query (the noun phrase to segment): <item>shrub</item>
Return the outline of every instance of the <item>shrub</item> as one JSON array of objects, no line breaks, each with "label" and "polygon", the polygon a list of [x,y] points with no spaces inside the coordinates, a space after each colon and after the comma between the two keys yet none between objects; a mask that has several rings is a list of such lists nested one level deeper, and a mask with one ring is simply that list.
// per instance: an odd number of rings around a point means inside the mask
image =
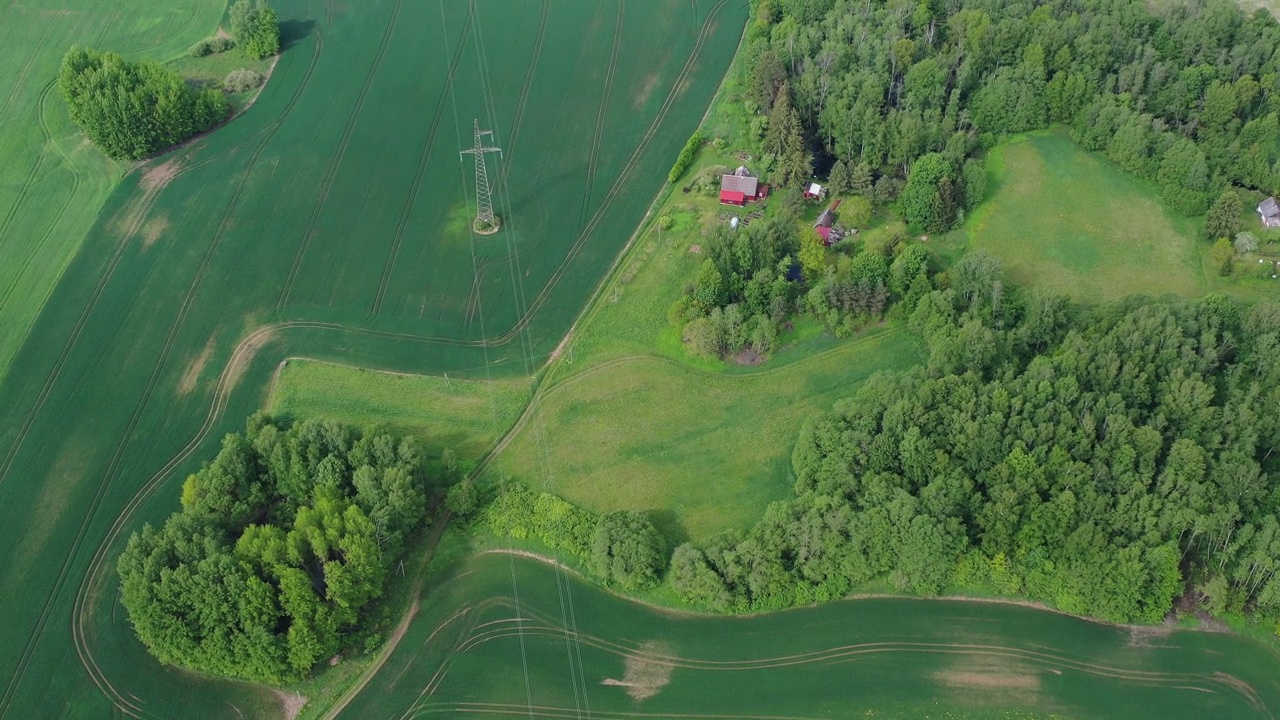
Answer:
[{"label": "shrub", "polygon": [[204,57],[213,54],[222,53],[235,47],[235,43],[234,39],[226,37],[215,37],[204,39],[194,44],[188,50],[188,55],[192,57]]},{"label": "shrub", "polygon": [[669,183],[675,183],[684,173],[688,168],[702,142],[701,130],[694,132],[681,151],[669,173],[668,180]]},{"label": "shrub", "polygon": [[280,38],[278,16],[274,10],[261,0],[254,4],[247,0],[238,0],[230,9],[230,15],[233,34],[247,56],[254,59],[261,59],[277,54],[280,49]]},{"label": "shrub", "polygon": [[263,79],[262,75],[253,70],[245,68],[242,68],[231,71],[225,78],[223,84],[224,89],[230,93],[240,93],[257,87],[261,84]]}]

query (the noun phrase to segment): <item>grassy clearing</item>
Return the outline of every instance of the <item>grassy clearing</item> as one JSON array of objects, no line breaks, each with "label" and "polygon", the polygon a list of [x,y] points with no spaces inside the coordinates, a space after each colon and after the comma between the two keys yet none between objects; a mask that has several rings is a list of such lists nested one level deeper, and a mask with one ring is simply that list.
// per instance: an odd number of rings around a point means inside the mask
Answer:
[{"label": "grassy clearing", "polygon": [[1002,260],[1009,281],[1024,287],[1040,287],[1081,299],[1112,299],[1131,294],[1193,296],[1207,290],[1201,268],[1201,248],[1196,239],[1197,221],[1169,213],[1148,188],[1097,156],[1082,150],[1060,131],[1016,139],[994,150],[988,159],[989,197],[968,219],[961,229],[942,241],[944,254],[948,244],[967,243],[970,248],[987,250]]},{"label": "grassy clearing", "polygon": [[503,451],[495,467],[597,510],[636,509],[657,511],[673,537],[702,539],[715,532],[750,525],[769,502],[790,496],[789,451],[803,420],[851,393],[857,383],[879,370],[907,368],[922,358],[915,338],[901,329],[892,329],[838,345],[832,349],[771,370],[737,374],[714,374],[651,355],[618,358],[565,378],[542,395],[514,441]]},{"label": "grassy clearing", "polygon": [[384,372],[304,359],[291,359],[279,370],[268,405],[271,413],[297,417],[325,417],[356,426],[379,425],[400,433],[409,433],[419,437],[428,453],[437,454],[448,447],[464,459],[477,460],[517,419],[531,395],[531,384],[528,380],[510,379],[483,381]]}]

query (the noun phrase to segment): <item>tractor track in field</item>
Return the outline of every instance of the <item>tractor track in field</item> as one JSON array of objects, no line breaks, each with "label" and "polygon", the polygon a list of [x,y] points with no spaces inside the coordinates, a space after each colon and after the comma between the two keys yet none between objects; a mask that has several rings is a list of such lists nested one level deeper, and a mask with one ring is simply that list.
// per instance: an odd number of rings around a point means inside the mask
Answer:
[{"label": "tractor track in field", "polygon": [[417,200],[433,150],[439,127],[446,103],[446,99],[453,90],[453,84],[456,70],[459,64],[466,37],[472,22],[472,14],[468,13],[464,22],[457,48],[450,61],[443,89],[440,96],[407,199],[399,220],[392,246],[389,252],[372,309],[369,314],[372,319],[380,314],[387,293],[410,217]]},{"label": "tractor track in field", "polygon": [[0,118],[4,118],[10,109],[19,92],[24,86],[25,80],[45,44],[57,25],[51,22],[37,44],[36,48],[30,54],[28,60],[19,72],[14,82],[14,86],[6,98],[3,104],[0,104]]},{"label": "tractor track in field", "polygon": [[530,307],[512,326],[502,333],[486,341],[490,347],[507,343],[526,327],[548,299],[551,292],[566,273],[570,264],[579,252],[614,200],[621,191],[621,187],[634,170],[636,160],[647,148],[652,141],[694,65],[710,29],[712,19],[728,0],[720,0],[709,11],[696,42],[684,66],[674,82],[661,108],[625,165],[623,170],[596,211],[591,222],[580,234],[572,247],[541,289]]},{"label": "tractor track in field", "polygon": [[327,202],[338,171],[350,142],[354,129],[371,87],[379,69],[400,13],[403,0],[396,0],[392,13],[375,56],[345,127],[338,148],[328,166],[319,196],[313,209],[291,268],[277,304],[277,308],[283,308],[288,302],[308,248],[316,232],[320,217]]},{"label": "tractor track in field", "polygon": [[[88,593],[94,577],[102,567],[113,542],[137,508],[174,467],[193,452],[221,415],[230,394],[222,391],[227,383],[232,381],[236,365],[231,361],[220,377],[219,387],[205,425],[195,440],[140,489],[117,517],[104,541],[99,545],[78,588],[73,610],[72,635],[80,662],[103,695],[121,712],[134,717],[145,715],[140,707],[124,698],[107,679],[94,657],[86,637],[84,624]],[[68,566],[77,552],[88,524],[96,510],[101,494],[111,482],[131,436],[153,392],[211,259],[225,232],[252,173],[267,146],[293,110],[312,78],[323,47],[323,34],[317,30],[316,39],[308,66],[296,89],[247,162],[232,196],[175,321],[148,384],[100,486],[99,496],[91,507],[81,532],[67,561]],[[255,345],[240,344],[233,355],[233,359],[256,351]]]},{"label": "tractor track in field", "polygon": [[616,73],[617,62],[620,51],[625,13],[625,0],[619,0],[616,6],[617,15],[612,42],[610,59],[607,67],[590,150],[588,158],[583,199],[580,211],[579,226],[584,227],[588,221],[591,197],[599,160],[599,155],[603,141],[604,128],[608,112],[613,81]]},{"label": "tractor track in field", "polygon": [[550,0],[543,0],[537,33],[530,60],[518,99],[511,126],[508,132],[506,142],[508,146],[501,169],[496,179],[499,184],[505,185],[517,146],[536,68],[544,45],[550,10]]}]

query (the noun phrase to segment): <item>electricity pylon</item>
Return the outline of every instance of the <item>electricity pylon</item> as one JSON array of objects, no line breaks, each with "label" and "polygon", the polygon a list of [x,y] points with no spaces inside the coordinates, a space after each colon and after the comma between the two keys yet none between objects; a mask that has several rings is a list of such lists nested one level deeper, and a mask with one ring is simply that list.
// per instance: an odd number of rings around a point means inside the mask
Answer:
[{"label": "electricity pylon", "polygon": [[500,222],[493,212],[491,193],[487,176],[487,172],[484,156],[485,152],[497,152],[501,155],[501,148],[491,147],[483,145],[483,136],[491,135],[493,131],[481,131],[478,124],[478,120],[474,120],[474,146],[459,153],[475,155],[476,192],[477,196],[477,216],[474,222],[473,229],[479,234],[490,234],[498,230]]}]

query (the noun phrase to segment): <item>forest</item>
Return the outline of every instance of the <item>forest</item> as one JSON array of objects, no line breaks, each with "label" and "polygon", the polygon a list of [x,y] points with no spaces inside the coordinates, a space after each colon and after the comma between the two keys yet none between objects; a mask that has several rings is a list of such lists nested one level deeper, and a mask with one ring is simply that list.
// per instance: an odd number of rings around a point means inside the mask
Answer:
[{"label": "forest", "polygon": [[428,516],[429,473],[415,440],[375,431],[357,431],[329,421],[305,421],[290,425],[260,414],[249,419],[245,433],[227,434],[215,459],[184,481],[180,509],[159,528],[148,525],[133,535],[118,562],[122,602],[141,641],[162,662],[204,672],[275,684],[304,678],[316,664],[331,657],[355,641],[363,630],[363,611],[382,595],[386,578],[401,556],[408,539]]},{"label": "forest", "polygon": [[[829,169],[838,193],[856,180],[880,204],[898,200],[916,167],[930,170],[929,182],[902,199],[902,212],[911,225],[924,232],[946,231],[964,217],[966,183],[978,177],[965,166],[1003,136],[1059,124],[1071,127],[1074,138],[1088,149],[1104,152],[1128,171],[1155,181],[1170,206],[1189,215],[1201,214],[1229,183],[1270,194],[1280,189],[1280,55],[1280,27],[1264,9],[1247,16],[1226,0],[1153,5],[1129,0],[1021,2],[971,0],[871,3],[842,0],[758,0],[742,54],[748,63],[745,93],[755,138],[782,167]],[[918,161],[932,154],[937,158],[922,166]]]},{"label": "forest", "polygon": [[1251,611],[1270,619],[1280,614],[1280,486],[1273,482],[1280,427],[1280,305],[1264,302],[1248,308],[1218,294],[1187,303],[1137,298],[1088,308],[1070,305],[1064,298],[1002,286],[998,261],[977,253],[964,258],[949,272],[949,287],[922,297],[909,321],[928,343],[929,363],[917,371],[877,376],[830,412],[811,418],[802,429],[792,455],[795,499],[773,504],[754,528],[675,549],[669,578],[682,597],[698,606],[725,611],[763,610],[836,598],[875,579],[906,591],[930,596],[952,586],[1044,600],[1067,612],[1117,621],[1159,622],[1189,586],[1192,599],[1211,613]]}]

